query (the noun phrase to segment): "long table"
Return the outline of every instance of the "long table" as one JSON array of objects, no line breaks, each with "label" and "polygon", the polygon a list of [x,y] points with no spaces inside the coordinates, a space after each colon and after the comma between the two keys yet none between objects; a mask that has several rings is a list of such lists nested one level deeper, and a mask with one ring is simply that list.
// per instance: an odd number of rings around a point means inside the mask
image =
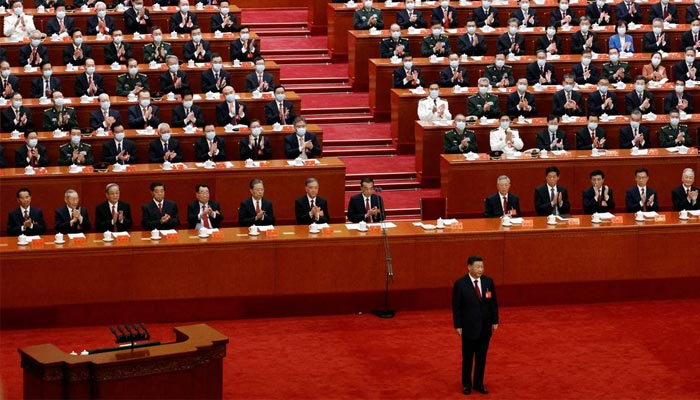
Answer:
[{"label": "long table", "polygon": [[[116,321],[141,321],[149,323],[179,320],[201,320],[300,315],[312,313],[356,313],[382,305],[385,274],[382,233],[350,231],[341,225],[331,225],[332,233],[310,234],[306,226],[280,226],[276,237],[249,237],[243,228],[223,229],[223,238],[198,239],[193,231],[180,230],[177,240],[150,241],[147,232],[132,232],[129,242],[103,243],[100,234],[88,234],[86,242],[55,245],[51,236],[46,236],[44,246],[18,246],[15,238],[0,238],[1,265],[0,316],[3,328],[84,324],[112,324]],[[667,213],[665,222],[636,223],[630,215],[623,215],[621,223],[592,225],[588,218],[581,218],[580,225],[547,226],[544,218],[532,218],[532,226],[503,228],[498,219],[462,220],[462,229],[426,230],[403,221],[387,232],[391,244],[395,276],[391,288],[391,306],[399,310],[448,307],[453,282],[466,273],[465,259],[475,253],[485,257],[486,273],[496,281],[500,305],[512,305],[662,298],[696,297],[700,274],[700,246],[685,246],[681,251],[668,251],[700,234],[700,220],[678,221],[676,213]],[[556,262],[542,262],[550,259],[556,251]]]},{"label": "long table", "polygon": [[[284,125],[280,131],[274,131],[272,126],[263,126],[263,135],[270,139],[270,145],[274,159],[286,159],[284,137],[294,132],[292,125]],[[181,128],[172,128],[172,136],[180,142],[181,153],[185,161],[195,161],[194,143],[203,136],[203,131],[200,129],[193,133],[187,133]],[[227,160],[240,160],[238,142],[250,133],[249,129],[245,128],[236,132],[228,133],[221,127],[216,127],[217,136],[222,137],[226,143]],[[53,132],[38,132],[39,143],[46,147],[50,165],[56,165],[59,155],[59,147],[69,142],[69,137],[54,137]],[[155,129],[152,134],[140,134],[131,129],[125,131],[127,139],[134,141],[136,148],[136,153],[139,163],[148,163],[148,149],[150,142],[156,138]],[[24,136],[12,139],[10,134],[0,134],[0,144],[5,150],[5,158],[8,166],[14,165],[14,152],[17,148],[25,145]],[[94,132],[89,135],[83,135],[81,141],[91,145],[95,163],[100,162],[102,155],[102,143],[112,139],[112,135],[99,136]],[[316,135],[319,143],[323,147],[323,132],[319,126],[314,124],[307,124],[307,131]]]},{"label": "long table", "polygon": [[496,183],[497,177],[504,174],[510,177],[512,186],[510,192],[519,196],[521,210],[524,215],[533,215],[535,211],[534,204],[534,189],[545,183],[545,169],[553,165],[557,166],[561,172],[559,184],[567,187],[572,213],[580,213],[582,209],[581,193],[591,185],[589,175],[592,169],[602,169],[606,175],[605,184],[612,188],[616,205],[615,212],[625,212],[625,191],[635,185],[634,170],[640,167],[647,167],[650,175],[649,185],[658,192],[658,203],[661,210],[672,210],[671,197],[671,190],[681,184],[681,175],[684,168],[693,168],[696,172],[700,166],[700,158],[697,153],[683,155],[670,153],[665,149],[653,149],[653,155],[637,156],[630,155],[630,150],[619,149],[616,155],[609,154],[596,158],[592,158],[589,151],[571,151],[561,156],[551,155],[547,158],[532,159],[528,153],[520,157],[501,160],[490,160],[486,157],[470,162],[461,154],[449,154],[441,155],[440,165],[441,179],[441,195],[447,199],[447,215],[454,217],[474,217],[483,215],[484,199],[496,192]]},{"label": "long table", "polygon": [[[369,69],[358,69],[364,77],[369,89],[370,109],[375,117],[380,120],[389,119],[390,101],[387,95],[393,86],[393,75],[396,68],[401,67],[400,64],[392,64],[390,59],[374,58],[369,60]],[[440,61],[431,63],[428,58],[413,58],[414,66],[420,68],[422,76],[422,84],[425,88],[433,81],[438,81],[442,70],[450,65],[447,57]],[[475,87],[478,83],[478,79],[483,76],[487,67],[494,64],[494,56],[486,56],[475,59],[470,56],[467,62],[460,62],[461,66],[467,70],[468,86]],[[565,74],[570,73],[573,66],[580,63],[580,55],[563,55],[558,59],[547,61],[554,66],[557,80],[561,84]],[[641,74],[643,66],[650,63],[651,54],[645,53],[634,53],[632,57],[623,60],[630,65],[630,74],[633,78]],[[508,61],[506,65],[511,66],[514,79],[527,76],[526,71],[527,66],[536,61],[536,56],[521,56],[518,60]],[[669,80],[673,80],[671,67],[680,61],[684,60],[684,53],[670,53],[664,60]],[[608,54],[601,54],[591,63],[598,68],[602,75],[602,65],[608,62]],[[355,76],[360,80],[360,74]]]},{"label": "long table", "polygon": [[[417,175],[423,187],[439,187],[440,181],[440,155],[444,153],[444,140],[445,132],[455,127],[452,123],[448,126],[440,125],[427,121],[415,121],[415,164]],[[513,121],[513,129],[517,129],[524,142],[524,149],[536,148],[536,135],[547,128],[546,118],[531,118],[522,123]],[[599,121],[599,127],[606,132],[606,140],[608,148],[613,149],[619,148],[619,132],[622,127],[629,124],[629,118],[625,116],[616,116],[615,119],[605,122]],[[491,130],[498,128],[498,121],[485,124],[477,123],[466,127],[475,132],[480,152],[487,153],[490,149],[489,139]],[[575,120],[566,123],[560,122],[560,129],[565,132],[571,151],[576,148],[576,132],[587,125],[586,117],[579,117]],[[659,147],[658,130],[669,122],[668,115],[659,115],[655,121],[645,121],[644,125],[650,128],[650,139],[652,147]],[[682,123],[687,125],[694,145],[698,145],[698,128],[700,128],[700,118],[683,120]]]},{"label": "long table", "polygon": [[[253,98],[251,93],[236,93],[237,99],[246,105],[248,118],[251,119],[255,118],[265,122],[264,105],[274,100],[271,93],[264,93],[261,98]],[[99,104],[96,97],[90,102],[83,103],[79,98],[69,98],[71,102],[68,106],[75,108],[79,126],[84,127],[89,127],[89,113],[99,109]],[[215,111],[216,105],[224,101],[223,96],[218,99],[207,100],[205,94],[200,94],[201,99],[194,103],[201,108],[205,121],[216,124],[216,116]],[[172,111],[177,105],[182,104],[178,96],[173,101],[167,100],[164,95],[161,101],[152,100],[151,104],[159,107],[160,121],[169,123],[172,119]],[[36,127],[41,131],[43,122],[43,111],[53,106],[41,104],[39,99],[24,99],[22,104],[30,109]],[[132,102],[125,97],[115,96],[110,96],[111,108],[120,112],[124,124],[128,127],[128,108],[138,103],[136,100]],[[292,103],[297,113],[301,111],[301,99],[295,92],[286,92],[286,100]],[[11,103],[7,102],[5,106],[0,106],[0,109],[9,107]]]},{"label": "long table", "polygon": [[[209,42],[211,53],[220,53],[224,60],[230,61],[230,43],[239,38],[239,33],[223,33],[221,38],[216,38],[213,33],[202,33],[202,39]],[[67,38],[63,40],[53,41],[47,38],[41,43],[47,48],[49,61],[54,65],[63,65],[63,49],[72,42]],[[98,64],[104,61],[104,46],[111,42],[111,37],[107,34],[103,40],[98,40],[96,36],[90,36],[84,35],[83,44],[92,47],[92,56]],[[144,49],[145,45],[152,42],[151,34],[140,35],[140,39],[135,39],[130,35],[125,35],[123,39],[131,44],[132,57],[140,62],[144,62]],[[173,54],[184,59],[183,47],[186,42],[191,40],[189,34],[179,34],[177,38],[173,38],[170,34],[164,32],[163,41],[171,44]],[[0,46],[7,48],[7,60],[19,60],[19,49],[28,42],[26,40],[17,42],[3,36],[0,40]],[[254,39],[259,49],[263,48],[263,41],[254,33],[250,33],[251,39]],[[12,61],[10,65],[16,65]]]},{"label": "long table", "polygon": [[[417,119],[417,109],[420,99],[427,97],[427,90],[422,94],[414,94],[408,89],[391,89],[391,129],[392,139],[400,153],[413,153],[415,145],[415,119]],[[468,97],[476,93],[476,87],[471,87],[465,92],[456,93],[450,88],[440,88],[440,97],[448,101],[450,113],[454,116],[460,113],[466,115]],[[538,109],[538,116],[546,116],[552,112],[552,97],[558,87],[550,86],[537,91],[532,87],[528,88],[528,92],[535,94],[535,103]],[[654,95],[655,108],[659,114],[663,113],[663,99],[675,89],[673,83],[668,83],[657,88],[649,89]],[[617,105],[619,113],[625,113],[625,95],[633,89],[633,84],[629,84],[622,90],[614,89],[611,85],[610,89],[617,94]],[[507,112],[507,96],[516,89],[512,87],[505,89],[496,89],[493,93],[499,96],[499,105],[501,112]],[[595,86],[578,88],[583,98],[583,108],[587,108],[588,93],[597,89]],[[686,89],[697,99],[700,87],[694,87]]]},{"label": "long table", "polygon": [[243,161],[232,161],[232,168],[203,169],[194,163],[185,163],[188,169],[182,170],[163,171],[161,164],[137,164],[132,172],[117,172],[97,173],[69,174],[68,167],[46,167],[46,174],[24,175],[24,168],[7,168],[2,171],[0,191],[2,230],[5,231],[7,213],[17,206],[16,191],[22,187],[29,187],[32,192],[32,204],[43,209],[48,229],[54,227],[53,211],[63,205],[63,193],[70,188],[76,189],[81,197],[81,206],[88,207],[90,218],[94,221],[94,207],[105,199],[104,190],[106,183],[115,182],[121,186],[121,199],[131,204],[135,231],[141,229],[141,205],[151,201],[149,186],[152,181],[163,181],[167,187],[166,198],[178,203],[181,228],[186,227],[187,204],[195,200],[194,188],[197,183],[208,183],[213,199],[221,204],[226,226],[237,226],[238,206],[242,200],[250,196],[249,183],[252,178],[263,178],[266,188],[265,197],[272,201],[277,225],[295,224],[294,203],[295,199],[304,195],[305,180],[310,177],[316,177],[320,183],[320,195],[328,200],[330,214],[333,222],[344,222],[345,164],[338,158],[319,158],[320,164],[313,166],[289,166],[286,160],[271,160],[269,167],[245,168]]},{"label": "long table", "polygon": [[[243,92],[245,88],[245,77],[256,69],[253,62],[243,62],[237,67],[228,61],[223,64],[223,69],[231,74],[230,83],[236,91]],[[80,66],[72,71],[68,71],[62,66],[53,66],[53,76],[61,81],[61,86],[65,96],[73,96],[77,76],[85,72],[84,66]],[[96,68],[96,74],[103,75],[105,93],[116,94],[118,76],[127,73],[127,67],[122,65],[119,69],[115,69],[108,65],[98,64]],[[198,66],[190,67],[185,63],[181,67],[186,74],[192,91],[197,92],[203,92],[201,81],[202,73],[211,68],[211,63],[203,63]],[[26,72],[20,67],[11,67],[11,74],[20,77],[20,93],[26,98],[30,97],[32,81],[42,75],[41,70],[37,69],[32,72]],[[154,92],[159,91],[160,86],[159,77],[168,70],[166,64],[161,64],[156,68],[150,68],[148,64],[139,64],[139,72],[147,75],[150,89]],[[265,71],[273,75],[275,84],[280,82],[280,66],[273,61],[265,61]]]}]

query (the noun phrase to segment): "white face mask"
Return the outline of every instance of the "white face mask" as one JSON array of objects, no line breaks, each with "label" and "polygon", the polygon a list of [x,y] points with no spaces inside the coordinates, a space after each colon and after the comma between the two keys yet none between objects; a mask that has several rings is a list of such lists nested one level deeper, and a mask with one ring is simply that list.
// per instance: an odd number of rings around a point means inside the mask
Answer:
[{"label": "white face mask", "polygon": [[489,8],[491,4],[491,1],[482,1],[482,4],[484,8]]},{"label": "white face mask", "polygon": [[80,144],[81,138],[80,136],[71,136],[71,141],[72,145],[76,146]]},{"label": "white face mask", "polygon": [[459,61],[457,60],[451,60],[449,63],[451,68],[457,68],[459,65]]},{"label": "white face mask", "polygon": [[34,47],[38,47],[40,45],[41,41],[40,39],[32,39],[31,41],[31,45]]},{"label": "white face mask", "polygon": [[415,4],[413,3],[406,3],[406,9],[410,11],[414,9],[415,8]]},{"label": "white face mask", "polygon": [[636,121],[632,121],[631,120],[630,125],[633,129],[639,129],[640,124],[641,123]]},{"label": "white face mask", "polygon": [[684,91],[684,86],[680,85],[676,85],[675,88],[675,92],[679,94],[683,93]]},{"label": "white face mask", "polygon": [[98,13],[97,14],[100,19],[104,19],[106,16],[106,11],[98,11]]},{"label": "white face mask", "polygon": [[430,96],[433,100],[434,99],[438,98],[439,94],[439,90],[430,90]]},{"label": "white face mask", "polygon": [[13,101],[12,104],[13,108],[18,109],[21,107],[22,103],[21,101]]},{"label": "white face mask", "polygon": [[470,34],[474,34],[476,30],[476,27],[472,26],[468,26],[470,27],[467,27],[467,32]]},{"label": "white face mask", "polygon": [[171,134],[167,132],[160,134],[161,138],[161,141],[164,142],[168,142],[171,136]]},{"label": "white face mask", "polygon": [[587,66],[589,66],[591,62],[591,58],[587,57],[583,57],[585,58],[582,58],[582,65]]},{"label": "white face mask", "polygon": [[517,87],[517,88],[520,92],[524,92],[527,88],[527,85],[523,84],[519,84]]},{"label": "white face mask", "polygon": [[263,64],[260,64],[256,65],[256,71],[260,73],[264,72],[265,68],[265,65]]},{"label": "white face mask", "polygon": [[679,118],[672,117],[674,118],[670,118],[670,124],[675,127],[676,126],[678,125],[680,121]]},{"label": "white face mask", "polygon": [[88,66],[90,67],[86,67],[86,72],[90,75],[94,74],[96,67],[92,66]]},{"label": "white face mask", "polygon": [[510,122],[508,121],[501,121],[499,126],[500,126],[501,129],[505,130],[509,128]]},{"label": "white face mask", "polygon": [[567,11],[569,8],[569,4],[560,4],[560,10],[565,11]]},{"label": "white face mask", "polygon": [[572,91],[573,87],[573,85],[571,84],[565,84],[564,86],[564,90],[568,92]]},{"label": "white face mask", "polygon": [[284,101],[285,97],[285,94],[283,93],[274,94],[277,101],[280,101],[278,102]]},{"label": "white face mask", "polygon": [[36,148],[36,147],[38,144],[38,139],[34,138],[30,139],[29,138],[28,144],[30,148]]},{"label": "white face mask", "polygon": [[395,39],[399,39],[401,36],[401,32],[399,31],[392,31],[391,34],[391,38]]},{"label": "white face mask", "polygon": [[549,28],[551,29],[547,29],[546,33],[550,36],[554,36],[556,32],[556,31],[557,30]]},{"label": "white face mask", "polygon": [[545,66],[546,62],[546,60],[544,59],[537,59],[537,63],[538,67],[542,67]]},{"label": "white face mask", "polygon": [[489,88],[485,86],[479,86],[479,88],[478,89],[480,94],[482,94],[482,95],[487,93]]},{"label": "white face mask", "polygon": [[143,4],[135,4],[133,5],[134,9],[134,10],[139,11],[143,8]]},{"label": "white face mask", "polygon": [[1,74],[3,78],[8,78],[10,74],[10,70],[8,69],[4,70],[3,71],[2,69]]},{"label": "white face mask", "polygon": [[371,8],[373,6],[373,2],[371,1],[366,1],[365,0],[364,5],[367,8]]},{"label": "white face mask", "polygon": [[548,126],[548,130],[551,132],[556,132],[558,129],[558,125],[550,124]]},{"label": "white face mask", "polygon": [[182,5],[184,6],[180,6],[180,11],[183,13],[187,13],[189,10],[189,6],[187,5]]},{"label": "white face mask", "polygon": [[464,130],[466,126],[466,122],[464,121],[460,121],[456,122],[456,128],[459,130]]},{"label": "white face mask", "polygon": [[154,42],[157,43],[161,43],[162,41],[162,35],[154,35],[153,38]]},{"label": "white face mask", "polygon": [[518,28],[516,27],[509,27],[509,32],[511,35],[515,35],[518,31]]},{"label": "white face mask", "polygon": [[300,128],[296,128],[296,135],[299,137],[304,137],[306,133],[306,127],[298,127]]},{"label": "white face mask", "polygon": [[208,131],[205,133],[205,137],[208,139],[206,140],[213,140],[215,138],[216,134],[214,131]]},{"label": "white face mask", "polygon": [[222,64],[220,63],[216,63],[212,64],[212,67],[215,72],[219,72],[222,68]]},{"label": "white face mask", "polygon": [[525,3],[520,5],[521,10],[525,11],[529,10],[529,3]]},{"label": "white face mask", "polygon": [[111,104],[110,103],[109,101],[104,101],[100,103],[101,109],[106,110],[108,110],[109,109]]},{"label": "white face mask", "polygon": [[121,44],[123,39],[123,37],[121,36],[114,36],[113,39],[114,43],[119,44]]},{"label": "white face mask", "polygon": [[622,27],[620,28],[618,28],[617,31],[620,36],[622,36],[626,34],[626,28]]},{"label": "white face mask", "polygon": [[121,142],[124,138],[125,137],[125,133],[123,132],[118,132],[120,133],[115,133],[114,136],[116,141]]},{"label": "white face mask", "polygon": [[16,7],[18,8],[14,8],[14,12],[16,16],[21,16],[23,12],[23,8],[21,7]]},{"label": "white face mask", "polygon": [[432,33],[434,36],[438,36],[441,35],[442,31],[442,29],[432,29]]},{"label": "white face mask", "polygon": [[581,24],[580,29],[582,33],[587,33],[589,30],[590,26],[587,24],[583,25],[582,26]]},{"label": "white face mask", "polygon": [[441,1],[441,4],[442,8],[447,8],[449,5],[449,1]]},{"label": "white face mask", "polygon": [[662,31],[662,28],[660,27],[653,27],[652,30],[655,35],[660,35]]},{"label": "white face mask", "polygon": [[405,61],[407,62],[403,62],[405,63],[403,64],[405,68],[410,70],[411,69],[413,65],[412,61]]},{"label": "white face mask", "polygon": [[644,91],[645,87],[646,86],[642,84],[638,84],[635,86],[635,90],[639,93],[642,93]]},{"label": "white face mask", "polygon": [[608,89],[608,86],[607,86],[601,85],[603,86],[599,86],[598,89],[601,93],[607,93]]},{"label": "white face mask", "polygon": [[66,12],[64,11],[57,11],[56,13],[56,17],[59,19],[61,19],[65,18]]},{"label": "white face mask", "polygon": [[199,43],[201,40],[202,36],[200,35],[193,35],[192,38],[195,43]]},{"label": "white face mask", "polygon": [[83,40],[83,38],[81,37],[76,37],[74,40],[75,45],[80,46],[82,44]]},{"label": "white face mask", "polygon": [[138,72],[138,68],[136,67],[133,67],[129,68],[129,73],[132,75],[136,75]]},{"label": "white face mask", "polygon": [[188,101],[183,101],[183,106],[188,109],[191,109],[193,105],[193,101],[191,100],[186,100]]},{"label": "white face mask", "polygon": [[505,65],[505,60],[496,60],[495,63],[496,67],[501,68]]},{"label": "white face mask", "polygon": [[255,127],[251,129],[252,136],[256,138],[259,137],[262,131],[262,128],[260,127]]},{"label": "white face mask", "polygon": [[588,129],[593,131],[597,129],[598,125],[597,123],[593,122],[589,122],[588,125]]},{"label": "white face mask", "polygon": [[618,61],[619,57],[619,55],[617,54],[610,54],[609,57],[610,61],[614,63]]},{"label": "white face mask", "polygon": [[597,7],[602,9],[604,7],[605,3],[605,1],[596,1],[596,3]]},{"label": "white face mask", "polygon": [[141,106],[145,108],[149,106],[150,104],[150,99],[142,99],[140,102]]},{"label": "white face mask", "polygon": [[248,33],[241,33],[240,36],[241,40],[249,40],[250,38],[250,34]]},{"label": "white face mask", "polygon": [[228,8],[221,8],[220,11],[222,15],[226,15],[229,14],[230,9]]},{"label": "white face mask", "polygon": [[55,105],[60,107],[64,105],[65,101],[64,98],[57,98],[53,100]]},{"label": "white face mask", "polygon": [[692,33],[696,33],[700,32],[700,26],[692,26],[691,29]]},{"label": "white face mask", "polygon": [[52,70],[44,70],[43,72],[43,76],[47,78],[50,78],[52,75]]},{"label": "white face mask", "polygon": [[179,69],[179,65],[177,64],[173,64],[168,66],[170,72],[177,73]]},{"label": "white face mask", "polygon": [[235,101],[235,94],[227,94],[225,98],[226,98],[226,101],[230,103]]},{"label": "white face mask", "polygon": [[692,56],[687,56],[686,55],[685,60],[687,64],[692,64],[694,61],[694,57]]},{"label": "white face mask", "polygon": [[660,64],[661,60],[660,58],[655,57],[653,58],[652,58],[651,62],[654,67],[656,67]]}]

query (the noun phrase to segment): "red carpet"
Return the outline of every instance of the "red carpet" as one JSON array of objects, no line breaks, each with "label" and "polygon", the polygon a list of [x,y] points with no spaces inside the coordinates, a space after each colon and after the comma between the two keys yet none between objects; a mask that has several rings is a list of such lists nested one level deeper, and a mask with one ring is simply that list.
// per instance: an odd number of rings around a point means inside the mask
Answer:
[{"label": "red carpet", "polygon": [[346,175],[362,174],[366,174],[370,175],[374,173],[399,172],[415,172],[415,157],[411,155],[400,155],[402,156],[350,157],[341,157],[341,159],[346,166]]},{"label": "red carpet", "polygon": [[[493,338],[486,371],[486,384],[491,392],[489,399],[696,399],[700,397],[700,300],[616,303],[562,306],[502,308],[500,329]],[[451,326],[451,314],[446,311],[399,312],[393,320],[382,320],[370,315],[210,322],[211,326],[230,337],[224,373],[225,398],[260,399],[355,399],[359,398],[414,399],[462,398],[459,379],[459,341]],[[21,398],[21,371],[16,347],[53,341],[66,351],[110,345],[110,334],[103,326],[75,329],[2,331],[1,375],[7,398]],[[153,336],[162,341],[172,340],[171,325],[152,325]]]},{"label": "red carpet", "polygon": [[369,108],[369,97],[368,93],[351,93],[353,94],[341,93],[315,94],[299,94],[304,110],[315,109],[340,109],[341,111],[346,108],[355,108],[360,107],[365,108]]},{"label": "red carpet", "polygon": [[264,37],[263,41],[262,54],[265,55],[265,51],[284,50],[317,50],[320,52],[327,52],[327,36],[297,37]]},{"label": "red carpet", "polygon": [[348,67],[347,63],[335,63],[331,64],[314,64],[280,65],[280,75],[282,80],[296,78],[342,78],[348,81]]},{"label": "red carpet", "polygon": [[265,24],[269,23],[292,22],[306,22],[308,18],[308,9],[304,8],[294,9],[277,9],[273,10],[269,9],[256,9],[246,8],[241,10],[241,21],[245,24],[252,24],[261,23]]},{"label": "red carpet", "polygon": [[[427,197],[439,197],[440,194],[439,189],[419,189],[415,190],[386,190],[380,193],[383,199],[387,210],[410,209],[416,209],[416,215],[418,214],[418,210],[420,207],[420,199]],[[346,192],[345,199],[345,207],[346,209],[350,197],[359,193],[359,186],[358,189]],[[387,219],[392,220],[391,214]],[[419,219],[417,216],[415,220]]]},{"label": "red carpet", "polygon": [[[352,140],[360,142],[364,139],[390,139],[390,123],[384,123],[360,124],[322,124],[321,127],[322,128],[325,141],[332,140]],[[349,160],[345,159],[343,161],[347,164]]]}]

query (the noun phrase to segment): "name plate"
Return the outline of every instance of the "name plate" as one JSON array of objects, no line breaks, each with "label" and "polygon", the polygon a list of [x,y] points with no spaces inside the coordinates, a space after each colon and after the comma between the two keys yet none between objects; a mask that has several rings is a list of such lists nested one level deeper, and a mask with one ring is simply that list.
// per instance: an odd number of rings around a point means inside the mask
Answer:
[{"label": "name plate", "polygon": [[623,217],[621,216],[616,216],[612,219],[612,223],[615,224],[619,224],[623,223]]},{"label": "name plate", "polygon": [[580,218],[569,218],[567,222],[569,226],[570,225],[576,226],[580,225]]},{"label": "name plate", "polygon": [[654,217],[654,221],[657,222],[665,222],[666,220],[666,215],[658,215]]},{"label": "name plate", "polygon": [[534,221],[531,219],[524,219],[522,225],[524,227],[528,227],[530,228],[534,226]]}]

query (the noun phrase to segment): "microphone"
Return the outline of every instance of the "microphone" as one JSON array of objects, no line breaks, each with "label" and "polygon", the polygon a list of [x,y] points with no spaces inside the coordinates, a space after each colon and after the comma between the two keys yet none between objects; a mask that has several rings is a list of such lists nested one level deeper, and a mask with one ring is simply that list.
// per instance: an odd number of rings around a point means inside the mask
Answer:
[{"label": "microphone", "polygon": [[373,188],[375,192],[379,193],[383,191],[383,188],[381,187],[375,187]]}]

